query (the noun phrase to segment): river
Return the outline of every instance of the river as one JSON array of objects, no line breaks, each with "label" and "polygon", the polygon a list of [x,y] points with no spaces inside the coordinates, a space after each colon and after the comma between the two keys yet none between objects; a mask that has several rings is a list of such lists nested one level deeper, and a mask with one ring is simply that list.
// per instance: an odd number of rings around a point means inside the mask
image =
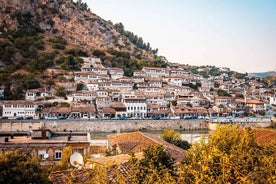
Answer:
[{"label": "river", "polygon": [[[186,140],[187,141],[190,143],[199,140],[201,136],[206,136],[212,133],[214,131],[206,130],[181,130],[183,131],[179,131],[181,136],[182,140]],[[92,134],[91,132],[91,138],[92,142],[98,143],[103,142],[105,142],[107,139],[107,135],[114,134],[116,134],[116,132],[110,133],[97,133],[93,132]],[[163,132],[164,131],[161,130],[157,131],[141,131],[143,132],[150,133],[159,136],[161,136]]]}]

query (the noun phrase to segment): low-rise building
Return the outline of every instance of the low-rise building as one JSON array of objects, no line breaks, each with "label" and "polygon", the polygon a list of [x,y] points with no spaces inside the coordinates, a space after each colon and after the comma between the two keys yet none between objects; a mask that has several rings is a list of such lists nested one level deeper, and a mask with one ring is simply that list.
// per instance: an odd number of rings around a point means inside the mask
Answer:
[{"label": "low-rise building", "polygon": [[126,108],[126,113],[128,117],[133,118],[145,118],[147,115],[147,106],[146,99],[144,98],[140,98],[136,97],[134,98],[127,98],[123,99],[123,103],[125,104]]},{"label": "low-rise building", "polygon": [[0,137],[0,152],[13,151],[17,150],[23,152],[28,153],[34,157],[41,157],[41,164],[45,165],[49,164],[51,165],[60,162],[63,156],[62,154],[62,150],[67,147],[72,147],[72,153],[77,152],[82,154],[83,156],[89,153],[90,149],[90,134],[86,133],[82,135],[77,135],[72,132],[69,132],[62,135],[57,134],[48,129],[42,129],[40,130],[34,130],[30,131],[30,134],[23,136],[11,136],[11,138],[5,137]]},{"label": "low-rise building", "polygon": [[31,101],[19,100],[13,100],[9,101],[4,101],[3,104],[3,111],[2,116],[8,117],[9,118],[26,117],[36,117],[36,110],[38,106],[35,102]]},{"label": "low-rise building", "polygon": [[49,92],[44,91],[46,90],[38,89],[33,89],[31,90],[27,90],[25,94],[25,100],[30,100],[34,101],[40,99],[47,98],[45,97],[50,97],[53,95]]}]

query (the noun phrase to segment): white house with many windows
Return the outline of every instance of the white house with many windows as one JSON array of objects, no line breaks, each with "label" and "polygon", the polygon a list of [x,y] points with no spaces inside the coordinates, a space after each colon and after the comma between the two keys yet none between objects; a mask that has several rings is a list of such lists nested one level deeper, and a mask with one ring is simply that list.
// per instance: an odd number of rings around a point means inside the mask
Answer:
[{"label": "white house with many windows", "polygon": [[37,104],[31,101],[16,100],[14,101],[5,101],[3,104],[3,111],[2,116],[9,117],[9,118],[24,117],[35,117],[36,115],[36,113],[35,113],[38,106]]},{"label": "white house with many windows", "polygon": [[126,109],[126,113],[128,117],[133,118],[145,118],[147,115],[147,106],[146,99],[144,98],[139,98],[135,97],[137,98],[127,98],[123,99],[123,103],[125,104]]}]

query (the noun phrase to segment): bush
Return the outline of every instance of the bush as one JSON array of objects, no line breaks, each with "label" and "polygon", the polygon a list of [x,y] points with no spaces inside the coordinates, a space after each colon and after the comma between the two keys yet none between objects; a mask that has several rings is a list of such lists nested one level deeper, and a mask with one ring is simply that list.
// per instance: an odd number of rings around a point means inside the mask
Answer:
[{"label": "bush", "polygon": [[62,50],[65,49],[65,45],[63,44],[57,43],[55,43],[52,45],[54,49],[58,49]]}]

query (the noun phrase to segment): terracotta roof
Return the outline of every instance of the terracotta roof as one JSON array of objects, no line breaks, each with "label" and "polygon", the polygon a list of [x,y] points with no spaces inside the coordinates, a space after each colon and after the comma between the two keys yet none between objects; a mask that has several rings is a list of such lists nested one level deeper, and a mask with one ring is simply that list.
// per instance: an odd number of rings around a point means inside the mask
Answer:
[{"label": "terracotta roof", "polygon": [[73,106],[71,109],[71,111],[78,112],[96,112],[95,106],[93,105],[89,105],[85,106]]},{"label": "terracotta roof", "polygon": [[70,107],[51,107],[49,108],[44,108],[42,111],[42,113],[70,113],[71,112]]},{"label": "terracotta roof", "polygon": [[20,100],[11,100],[9,101],[4,101],[3,103],[6,105],[34,105],[37,104],[32,101]]},{"label": "terracotta roof", "polygon": [[260,104],[258,105],[265,104],[261,101],[257,100],[246,100],[246,103],[249,104]]},{"label": "terracotta roof", "polygon": [[[95,163],[103,165],[108,167],[109,166],[118,165],[125,162],[130,161],[128,160],[132,157],[131,156],[130,154],[121,154],[119,155],[109,156],[97,158],[93,158],[87,159],[86,164],[85,164],[87,168],[92,168]],[[140,153],[135,153],[135,157],[142,160],[143,156],[142,152],[138,152]]]},{"label": "terracotta roof", "polygon": [[182,149],[172,144],[171,144],[156,136],[151,134],[139,132],[132,132],[130,133],[125,133],[114,135],[108,135],[107,137],[110,145],[113,147],[119,146],[122,152],[124,153],[135,152],[139,152],[143,151],[143,149],[150,145],[155,144],[160,144],[164,145],[165,149],[165,151],[169,152],[176,162],[179,162],[184,158],[185,150]]},{"label": "terracotta roof", "polygon": [[93,170],[91,169],[75,169],[73,170],[68,170],[52,172],[49,176],[49,180],[50,180],[52,184],[64,184],[71,183],[73,180],[74,182],[74,184],[81,184],[86,183],[91,179],[92,179],[93,174]]},{"label": "terracotta roof", "polygon": [[[109,135],[107,136],[109,143],[112,147],[116,147],[120,142],[120,146],[124,144],[124,148],[123,153],[134,152],[140,152],[146,147],[153,144],[156,144],[156,142],[146,137],[140,132],[133,132],[129,133],[125,133],[114,135]],[[125,144],[128,144],[129,149],[128,150],[124,149],[128,146]],[[135,145],[135,146],[132,145],[136,144]]]},{"label": "terracotta roof", "polygon": [[113,108],[126,108],[125,104],[121,102],[113,102],[112,105]]},{"label": "terracotta roof", "polygon": [[105,114],[115,114],[116,112],[117,111],[113,108],[106,107],[102,109],[102,112]]}]

